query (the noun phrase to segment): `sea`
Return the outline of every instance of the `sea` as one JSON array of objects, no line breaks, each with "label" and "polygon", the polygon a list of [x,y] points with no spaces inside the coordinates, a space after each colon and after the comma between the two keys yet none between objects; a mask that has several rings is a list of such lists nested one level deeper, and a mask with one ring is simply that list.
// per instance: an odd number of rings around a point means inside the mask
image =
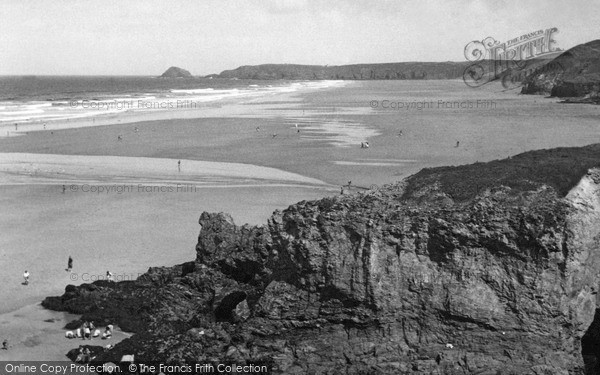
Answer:
[{"label": "sea", "polygon": [[179,109],[194,109],[194,106],[232,99],[248,99],[286,92],[292,92],[307,88],[320,88],[335,85],[332,81],[281,81],[194,78],[188,79],[166,78],[146,76],[0,76],[0,124],[12,123],[16,124],[25,123],[86,118],[120,112],[137,112]]}]

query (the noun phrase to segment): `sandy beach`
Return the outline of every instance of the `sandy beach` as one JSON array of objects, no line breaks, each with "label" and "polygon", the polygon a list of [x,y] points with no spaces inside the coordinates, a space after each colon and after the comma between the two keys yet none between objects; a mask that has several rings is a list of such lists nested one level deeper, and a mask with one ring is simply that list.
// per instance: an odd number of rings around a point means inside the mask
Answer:
[{"label": "sandy beach", "polygon": [[[2,256],[0,270],[6,277],[0,295],[5,302],[0,310],[14,346],[35,351],[26,352],[43,359],[62,359],[71,342],[63,340],[62,326],[69,316],[46,326],[45,313],[37,305],[44,296],[61,294],[66,285],[92,281],[104,277],[108,269],[120,280],[134,279],[151,266],[172,265],[194,259],[200,212],[229,212],[237,223],[265,224],[272,211],[300,201],[338,194],[348,182],[359,188],[396,181],[425,167],[462,164],[504,158],[526,150],[562,146],[580,146],[597,141],[597,107],[558,107],[554,100],[521,96],[489,86],[479,90],[466,89],[462,82],[396,82],[365,82],[302,93],[282,93],[250,102],[234,102],[197,111],[189,111],[174,119],[149,119],[146,114],[118,113],[93,122],[81,120],[87,126],[73,126],[76,122],[55,122],[43,131],[34,123],[19,136],[0,138],[0,219]],[[494,100],[495,108],[466,109],[428,108],[417,110],[375,108],[369,104],[372,100],[404,102]],[[74,273],[64,272],[69,254],[75,259]],[[31,273],[31,284],[20,285],[25,268]],[[359,148],[362,141],[370,141],[370,149]],[[42,349],[59,339],[59,347]]]},{"label": "sandy beach", "polygon": [[325,182],[272,168],[240,163],[213,162],[181,159],[177,160],[160,158],[70,155],[16,153],[0,153],[0,183],[5,185],[26,184],[105,183],[119,183],[124,185],[147,184],[163,184],[189,186],[214,186],[220,183],[222,186],[283,183],[326,187]]},{"label": "sandy beach", "polygon": [[78,318],[78,316],[65,313],[55,312],[44,309],[41,305],[37,304],[28,305],[10,313],[0,314],[0,329],[2,333],[1,340],[7,340],[9,344],[9,350],[0,350],[0,361],[18,361],[39,360],[70,361],[65,355],[68,351],[81,345],[97,345],[101,346],[112,345],[132,335],[115,328],[111,338],[104,340],[99,337],[91,340],[75,339],[66,339],[64,325],[69,322]]}]

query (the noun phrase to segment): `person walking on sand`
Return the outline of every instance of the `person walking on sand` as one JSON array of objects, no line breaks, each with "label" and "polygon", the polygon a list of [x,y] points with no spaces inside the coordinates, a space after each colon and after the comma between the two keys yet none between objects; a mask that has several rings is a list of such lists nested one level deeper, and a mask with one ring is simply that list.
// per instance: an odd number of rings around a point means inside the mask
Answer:
[{"label": "person walking on sand", "polygon": [[3,343],[2,344],[2,349],[4,350],[8,350],[8,343],[7,339],[4,339]]},{"label": "person walking on sand", "polygon": [[28,271],[26,269],[23,275],[24,279],[24,285],[28,285],[29,283],[29,277],[30,275]]},{"label": "person walking on sand", "polygon": [[65,194],[66,188],[66,187],[63,183],[62,188],[62,194]]},{"label": "person walking on sand", "polygon": [[69,256],[68,259],[68,265],[66,270],[67,272],[71,272],[73,267],[73,260],[71,256]]},{"label": "person walking on sand", "polygon": [[178,160],[178,172],[181,172],[181,160]]},{"label": "person walking on sand", "polygon": [[456,146],[454,147],[458,148],[459,147],[459,143],[461,142],[457,141],[456,144]]},{"label": "person walking on sand", "polygon": [[107,280],[109,281],[113,281],[113,274],[109,271],[107,269],[106,276]]}]

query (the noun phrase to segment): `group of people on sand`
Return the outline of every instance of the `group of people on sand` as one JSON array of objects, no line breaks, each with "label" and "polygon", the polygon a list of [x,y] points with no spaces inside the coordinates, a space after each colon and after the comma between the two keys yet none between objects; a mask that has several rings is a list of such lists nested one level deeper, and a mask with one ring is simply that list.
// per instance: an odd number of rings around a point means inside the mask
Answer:
[{"label": "group of people on sand", "polygon": [[101,330],[96,328],[93,322],[84,321],[80,328],[73,331],[65,331],[65,337],[70,339],[74,338],[78,338],[92,340],[92,338],[102,336],[101,339],[108,339],[112,337],[113,325],[111,324],[106,327],[104,333],[101,333]]}]

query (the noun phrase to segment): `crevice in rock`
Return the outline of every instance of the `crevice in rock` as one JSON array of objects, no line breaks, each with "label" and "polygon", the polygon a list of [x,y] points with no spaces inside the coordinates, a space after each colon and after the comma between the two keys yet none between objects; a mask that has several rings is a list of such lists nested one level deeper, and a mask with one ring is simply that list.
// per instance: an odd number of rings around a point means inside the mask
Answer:
[{"label": "crevice in rock", "polygon": [[221,300],[219,304],[214,311],[216,322],[233,322],[234,318],[234,314],[233,313],[237,305],[246,299],[247,293],[238,291],[229,294]]},{"label": "crevice in rock", "polygon": [[600,374],[600,309],[596,309],[593,321],[581,340],[582,354],[585,366],[585,375],[595,375]]}]

